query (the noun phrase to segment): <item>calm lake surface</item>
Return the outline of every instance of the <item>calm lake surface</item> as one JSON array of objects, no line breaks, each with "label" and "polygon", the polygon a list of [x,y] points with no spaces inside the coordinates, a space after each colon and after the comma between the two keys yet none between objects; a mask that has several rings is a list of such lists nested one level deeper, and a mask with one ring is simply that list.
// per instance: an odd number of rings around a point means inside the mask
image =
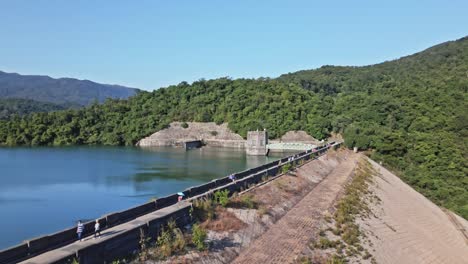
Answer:
[{"label": "calm lake surface", "polygon": [[264,157],[246,156],[243,150],[212,148],[204,148],[187,151],[177,148],[158,148],[144,149],[129,147],[67,147],[65,148],[0,148],[0,249],[14,245],[26,239],[55,232],[74,225],[78,219],[87,220],[96,218],[104,214],[125,209],[145,202],[154,197],[162,197],[231,173],[258,166],[277,159],[281,157]]}]

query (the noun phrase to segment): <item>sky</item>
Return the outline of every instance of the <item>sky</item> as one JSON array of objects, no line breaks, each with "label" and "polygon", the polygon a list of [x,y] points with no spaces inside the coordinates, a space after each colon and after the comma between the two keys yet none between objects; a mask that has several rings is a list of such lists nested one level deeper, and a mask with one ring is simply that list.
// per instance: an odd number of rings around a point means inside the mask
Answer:
[{"label": "sky", "polygon": [[235,78],[277,77],[282,74],[300,70],[317,68],[323,65],[352,65],[356,66],[374,64],[412,54],[439,43],[460,38],[468,35],[468,1],[453,0],[447,1],[427,1],[395,0],[384,3],[380,1],[297,1],[293,0],[209,1],[198,0],[108,1],[14,0],[0,0],[0,70],[24,74],[47,75],[54,77],[70,77],[151,90],[185,81],[192,82],[202,78],[209,79],[229,76]]}]

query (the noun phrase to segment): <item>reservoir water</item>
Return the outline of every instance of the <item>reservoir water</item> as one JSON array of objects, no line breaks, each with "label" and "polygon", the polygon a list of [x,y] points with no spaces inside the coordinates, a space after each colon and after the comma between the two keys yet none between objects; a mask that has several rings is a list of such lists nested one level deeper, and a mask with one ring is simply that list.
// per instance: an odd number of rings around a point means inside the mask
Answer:
[{"label": "reservoir water", "polygon": [[63,148],[0,148],[0,249],[12,246],[27,239],[55,232],[74,225],[78,219],[86,220],[93,219],[108,213],[125,209],[145,202],[155,197],[162,197],[231,173],[258,166],[277,159],[281,157],[246,156],[243,150],[212,148],[204,148],[187,151],[177,148],[158,148],[144,149],[129,147],[67,147]]}]

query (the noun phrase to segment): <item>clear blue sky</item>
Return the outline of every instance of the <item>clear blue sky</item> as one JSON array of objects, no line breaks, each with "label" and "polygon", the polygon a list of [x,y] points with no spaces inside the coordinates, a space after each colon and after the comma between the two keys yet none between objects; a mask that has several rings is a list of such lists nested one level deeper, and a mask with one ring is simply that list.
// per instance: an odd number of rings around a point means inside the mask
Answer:
[{"label": "clear blue sky", "polygon": [[113,1],[0,0],[0,70],[25,74],[49,75],[53,77],[72,77],[100,82],[125,85],[150,90],[184,81],[192,82],[201,78],[232,77],[275,77],[283,73],[329,65],[367,65],[393,59],[416,52],[438,43],[459,38],[468,35],[468,0],[428,1],[393,0],[383,4],[378,1],[273,1],[174,1]]}]

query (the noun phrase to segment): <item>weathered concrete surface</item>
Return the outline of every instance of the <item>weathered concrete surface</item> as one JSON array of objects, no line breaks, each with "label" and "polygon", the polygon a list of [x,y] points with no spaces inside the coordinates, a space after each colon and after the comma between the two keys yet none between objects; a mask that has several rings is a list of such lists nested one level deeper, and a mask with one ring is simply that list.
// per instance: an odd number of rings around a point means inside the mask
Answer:
[{"label": "weathered concrete surface", "polygon": [[232,262],[235,263],[293,263],[302,251],[307,247],[307,243],[310,239],[312,235],[319,232],[320,224],[324,212],[332,206],[338,194],[342,189],[344,184],[352,173],[356,160],[359,155],[354,154],[345,161],[328,176],[322,181],[284,216],[267,231],[255,241]]},{"label": "weathered concrete surface", "polygon": [[258,131],[248,131],[247,138],[246,147],[246,151],[247,155],[259,155],[263,156],[267,155],[268,151],[267,147],[268,141],[268,135],[266,130],[260,131],[256,130]]},{"label": "weathered concrete surface", "polygon": [[[186,122],[188,125],[187,129],[182,127],[183,122],[172,122],[168,128],[159,131],[138,141],[137,146],[145,147],[166,146],[182,146],[184,141],[202,140],[207,146],[231,148],[245,148],[246,140],[239,135],[230,130],[227,123],[219,125],[213,122]],[[304,143],[318,145],[320,142],[308,134],[304,131],[289,131],[279,139],[272,140],[271,143],[289,142]]]},{"label": "weathered concrete surface", "polygon": [[[380,199],[380,203],[373,206],[372,210],[376,217],[371,217],[360,222],[360,226],[367,234],[373,245],[369,250],[378,263],[397,263],[402,264],[409,263],[437,263],[464,264],[468,263],[468,246],[463,235],[440,208],[409,186],[383,167],[371,160],[371,164],[381,173],[381,177],[375,177],[376,185],[371,188]],[[456,217],[463,227],[468,227],[468,222],[460,217]]]},{"label": "weathered concrete surface", "polygon": [[289,131],[281,137],[279,141],[282,142],[296,142],[313,144],[317,145],[321,142],[319,141],[308,134],[304,131]]},{"label": "weathered concrete surface", "polygon": [[183,122],[172,122],[169,128],[164,129],[153,134],[148,137],[141,139],[137,144],[137,146],[145,147],[158,146],[169,146],[182,145],[184,141],[204,140],[208,146],[211,141],[215,144],[223,144],[223,147],[231,147],[230,143],[234,144],[232,146],[237,148],[239,145],[239,141],[244,142],[246,141],[239,135],[233,132],[228,128],[228,124],[226,123],[219,125],[213,122],[204,123],[196,122],[187,122],[188,126],[186,129],[182,127]]}]

